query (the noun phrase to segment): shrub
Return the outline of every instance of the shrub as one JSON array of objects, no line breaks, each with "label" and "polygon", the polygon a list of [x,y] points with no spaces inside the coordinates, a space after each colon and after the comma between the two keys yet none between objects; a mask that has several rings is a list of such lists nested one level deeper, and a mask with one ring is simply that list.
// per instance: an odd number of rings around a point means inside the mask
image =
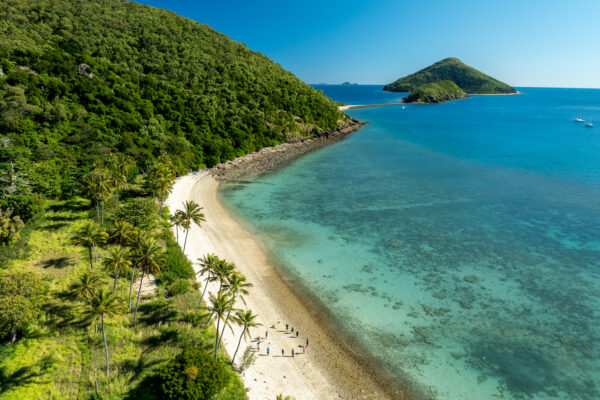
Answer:
[{"label": "shrub", "polygon": [[121,203],[115,213],[115,219],[118,220],[128,222],[135,227],[144,229],[150,231],[156,227],[158,221],[157,207],[154,201],[149,198],[138,198],[125,202]]},{"label": "shrub", "polygon": [[217,362],[208,354],[196,348],[188,347],[183,350],[176,358],[161,368],[157,375],[157,380],[159,384],[161,394],[163,399],[183,400],[187,399],[192,400],[198,400],[211,399],[225,387],[229,380],[229,373],[222,363]]},{"label": "shrub", "polygon": [[183,321],[191,324],[194,326],[204,325],[206,321],[205,318],[206,316],[200,313],[194,312],[196,311],[192,311],[187,313],[183,316]]},{"label": "shrub", "polygon": [[185,279],[178,279],[168,287],[168,292],[171,296],[175,296],[181,294],[187,293],[190,289],[191,287],[191,283],[189,280]]},{"label": "shrub", "polygon": [[16,340],[18,332],[23,329],[26,325],[36,320],[41,313],[44,300],[44,289],[42,284],[38,277],[31,273],[27,272],[13,272],[0,277],[0,336],[4,337],[9,336],[13,342]]},{"label": "shrub", "polygon": [[190,279],[195,277],[195,273],[193,268],[186,256],[182,262],[181,258],[181,254],[178,255],[175,247],[169,246],[167,252],[165,264],[161,270],[161,274],[157,278],[157,283],[160,285],[170,285],[178,279]]}]

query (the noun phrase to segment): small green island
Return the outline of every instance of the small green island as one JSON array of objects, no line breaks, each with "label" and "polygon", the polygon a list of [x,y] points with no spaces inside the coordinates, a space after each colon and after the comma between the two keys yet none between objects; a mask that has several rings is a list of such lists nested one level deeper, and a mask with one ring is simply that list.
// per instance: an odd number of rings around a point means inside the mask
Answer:
[{"label": "small green island", "polygon": [[464,91],[453,82],[448,80],[440,80],[440,81],[429,83],[419,86],[410,92],[409,96],[404,99],[404,102],[409,103],[416,103],[429,104],[440,103],[470,97]]},{"label": "small green island", "polygon": [[513,94],[518,93],[515,89],[504,83],[483,73],[476,69],[463,63],[458,58],[446,58],[410,75],[403,77],[385,86],[382,90],[392,92],[411,92],[404,102],[413,103],[439,103],[468,97],[468,94]]}]

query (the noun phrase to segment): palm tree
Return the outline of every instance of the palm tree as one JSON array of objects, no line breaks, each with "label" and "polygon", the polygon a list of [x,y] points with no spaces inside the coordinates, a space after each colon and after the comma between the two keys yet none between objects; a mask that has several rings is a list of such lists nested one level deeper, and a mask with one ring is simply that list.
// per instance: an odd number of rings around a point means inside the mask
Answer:
[{"label": "palm tree", "polygon": [[[230,263],[225,260],[217,258],[214,266],[213,273],[212,281],[219,280],[219,286],[218,293],[222,292],[224,286],[228,280],[229,276],[234,272],[235,268],[234,264]],[[206,323],[207,325],[210,320],[214,314],[214,311],[212,311]]]},{"label": "palm tree", "polygon": [[184,220],[183,213],[179,210],[174,213],[174,214],[170,216],[170,222],[176,229],[177,256],[179,256],[179,240],[178,236],[179,232],[179,228],[181,227]]},{"label": "palm tree", "polygon": [[97,324],[98,319],[100,319],[106,359],[106,374],[108,377],[109,369],[109,356],[104,324],[105,317],[117,319],[121,318],[125,312],[125,306],[122,300],[116,296],[115,292],[104,289],[96,292],[90,299],[84,311],[84,318],[90,321],[90,329]]},{"label": "palm tree", "polygon": [[157,161],[149,168],[145,184],[146,188],[153,191],[153,199],[155,199],[157,192],[160,196],[160,203],[159,214],[162,213],[162,210],[166,194],[171,193],[173,182],[175,178],[175,173],[173,164],[169,156],[165,152],[159,156]]},{"label": "palm tree", "polygon": [[134,229],[128,238],[127,243],[131,248],[128,255],[129,255],[132,266],[131,283],[130,281],[129,298],[128,305],[130,313],[132,308],[131,303],[132,297],[133,285],[135,277],[136,268],[139,263],[138,255],[141,253],[142,247],[144,242],[149,239],[149,234],[145,231],[141,229]]},{"label": "palm tree", "polygon": [[137,256],[138,262],[142,269],[142,273],[139,286],[133,320],[133,327],[135,328],[137,313],[143,280],[145,274],[157,273],[160,269],[160,262],[162,258],[162,251],[159,245],[155,241],[154,239],[147,239],[142,244],[140,252]]},{"label": "palm tree", "polygon": [[184,256],[188,235],[190,230],[193,223],[200,226],[201,222],[205,222],[205,215],[201,212],[202,208],[196,203],[192,200],[183,202],[183,211],[182,209],[183,221],[182,226],[186,231],[186,232],[182,254],[182,261]]},{"label": "palm tree", "polygon": [[120,248],[112,248],[109,252],[108,256],[104,258],[103,264],[107,270],[114,273],[115,275],[113,287],[113,290],[116,290],[117,281],[119,274],[120,270],[126,271],[131,268],[131,260],[127,257],[122,257],[122,252]]},{"label": "palm tree", "polygon": [[157,178],[156,187],[157,191],[160,196],[160,201],[159,214],[162,214],[165,198],[167,194],[171,193],[173,186],[174,176],[168,174],[164,174]]},{"label": "palm tree", "polygon": [[80,299],[88,299],[92,297],[96,292],[101,284],[101,280],[99,276],[95,274],[90,271],[85,271],[79,278],[78,280],[72,283],[69,287],[69,293]]},{"label": "palm tree", "polygon": [[100,191],[96,183],[95,179],[94,179],[89,175],[84,178],[84,182],[85,190],[87,195],[94,204],[95,202],[96,214],[96,222],[100,223],[100,208],[99,204],[100,196]]},{"label": "palm tree", "polygon": [[129,239],[132,234],[133,230],[133,226],[129,223],[124,221],[115,221],[112,229],[110,233],[110,240],[118,245],[118,257],[116,258],[117,262],[115,266],[115,276],[113,290],[116,290],[117,282],[120,270],[122,260],[122,256],[123,246],[128,243]]},{"label": "palm tree", "polygon": [[197,275],[206,276],[205,281],[204,288],[202,291],[202,296],[200,296],[200,300],[196,309],[196,312],[199,312],[202,305],[202,300],[204,300],[204,295],[208,286],[209,282],[213,282],[216,278],[214,274],[215,268],[218,262],[219,262],[219,258],[213,254],[208,254],[203,257],[198,259],[200,262],[200,271],[198,271]]},{"label": "palm tree", "polygon": [[105,168],[97,167],[88,174],[86,181],[89,187],[93,189],[97,200],[100,199],[101,205],[100,223],[103,224],[104,216],[104,205],[105,201],[110,195],[111,189],[112,191],[110,172]]},{"label": "palm tree", "polygon": [[134,159],[121,153],[112,153],[108,155],[105,163],[110,173],[111,184],[115,190],[115,208],[118,207],[119,195],[119,191],[127,184],[127,173],[132,169],[135,164]]},{"label": "palm tree", "polygon": [[[243,303],[246,304],[244,296],[247,296],[249,293],[247,288],[254,286],[252,284],[246,281],[246,277],[242,274],[234,270],[227,278],[228,284],[227,282],[226,288],[235,305],[236,298],[239,296]],[[222,331],[220,340],[222,340],[225,331],[225,327],[229,320],[231,310],[229,310],[224,320],[224,326]]]},{"label": "palm tree", "polygon": [[99,228],[94,222],[89,222],[83,226],[81,230],[77,232],[73,239],[73,243],[78,245],[82,245],[88,247],[89,255],[90,269],[94,268],[93,267],[93,252],[96,253],[96,247],[106,242],[108,234]]},{"label": "palm tree", "polygon": [[231,364],[233,365],[236,356],[240,346],[242,338],[245,337],[248,339],[252,339],[250,329],[262,325],[256,321],[257,315],[253,314],[249,309],[244,311],[238,311],[234,317],[234,322],[243,327],[243,330],[241,334],[239,339],[238,344],[232,358]]},{"label": "palm tree", "polygon": [[211,304],[210,309],[212,314],[216,314],[217,318],[217,322],[215,342],[215,353],[214,351],[215,360],[217,360],[217,352],[220,341],[219,336],[220,322],[222,318],[233,306],[233,299],[226,293],[220,291],[215,297],[212,293],[209,295]]},{"label": "palm tree", "polygon": [[222,259],[218,259],[214,267],[213,273],[215,278],[219,280],[219,293],[223,288],[223,287],[228,281],[230,275],[234,273],[235,269],[235,265],[226,261]]}]

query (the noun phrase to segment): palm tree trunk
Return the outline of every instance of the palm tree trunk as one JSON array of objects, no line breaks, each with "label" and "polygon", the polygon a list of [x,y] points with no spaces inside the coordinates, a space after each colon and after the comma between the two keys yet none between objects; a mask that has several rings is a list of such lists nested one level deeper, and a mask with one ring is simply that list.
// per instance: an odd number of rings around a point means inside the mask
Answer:
[{"label": "palm tree trunk", "polygon": [[128,308],[129,306],[129,312],[131,312],[131,308],[132,292],[135,274],[136,264],[134,264],[132,270],[132,274],[130,286],[129,295]]},{"label": "palm tree trunk", "polygon": [[117,282],[120,270],[120,266],[122,253],[122,248],[120,245],[119,251],[119,255],[117,267],[115,276],[113,290],[116,290]]},{"label": "palm tree trunk", "polygon": [[17,337],[17,331],[16,327],[13,327],[11,330],[11,343],[14,343],[16,341]]},{"label": "palm tree trunk", "polygon": [[103,340],[105,349],[106,363],[106,374],[108,377],[109,369],[109,357],[107,343],[105,334],[104,323],[104,315],[102,312],[101,317],[101,325]]},{"label": "palm tree trunk", "polygon": [[91,270],[93,270],[93,259],[92,250],[92,246],[90,246],[88,247],[89,253],[90,269]]},{"label": "palm tree trunk", "polygon": [[240,336],[236,349],[232,358],[231,365],[235,364],[234,363],[235,358],[239,349],[241,342],[242,339],[246,331],[247,327],[245,325],[242,333]]},{"label": "palm tree trunk", "polygon": [[191,225],[187,230],[186,228],[186,233],[184,241],[184,244],[182,252],[181,261],[183,262],[187,240],[189,232],[190,228],[191,230]]},{"label": "palm tree trunk", "polygon": [[215,361],[217,361],[217,354],[219,338],[219,337],[220,317],[218,317],[217,322],[216,332],[215,345],[215,351],[214,353]]},{"label": "palm tree trunk", "polygon": [[210,275],[209,276],[206,280],[205,287],[202,293],[201,298],[198,304],[196,311],[196,313],[198,313],[200,309],[202,304],[203,298],[207,289],[210,277]]},{"label": "palm tree trunk", "polygon": [[226,318],[224,320],[223,328],[221,332],[221,335],[219,341],[219,348],[221,343],[221,342],[224,335],[225,328],[227,327],[227,322],[231,312],[229,309]]},{"label": "palm tree trunk", "polygon": [[96,202],[96,208],[97,218],[97,222],[101,221],[100,220],[100,214],[99,203],[97,199]]},{"label": "palm tree trunk", "polygon": [[101,225],[103,225],[104,211],[104,198],[102,198],[101,205]]},{"label": "palm tree trunk", "polygon": [[133,324],[133,328],[135,328],[136,319],[139,302],[139,300],[141,292],[143,280],[145,272],[145,270],[146,269],[142,268],[142,273],[140,281],[140,283],[137,296],[136,304],[134,313]]}]

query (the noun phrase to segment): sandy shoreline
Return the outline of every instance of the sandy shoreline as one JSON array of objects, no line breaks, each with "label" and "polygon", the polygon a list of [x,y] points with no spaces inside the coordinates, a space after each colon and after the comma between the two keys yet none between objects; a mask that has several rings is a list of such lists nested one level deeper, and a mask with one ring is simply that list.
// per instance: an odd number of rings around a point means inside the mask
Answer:
[{"label": "sandy shoreline", "polygon": [[[193,200],[203,206],[206,221],[200,228],[195,226],[190,231],[186,253],[192,261],[208,253],[213,253],[234,263],[254,286],[247,300],[247,307],[260,316],[258,321],[264,325],[253,331],[253,337],[264,337],[268,329],[268,338],[261,345],[257,360],[242,377],[251,400],[273,399],[280,393],[293,396],[298,400],[309,399],[386,399],[393,398],[359,360],[355,359],[343,345],[324,328],[314,310],[309,308],[280,276],[272,262],[257,240],[235,220],[220,202],[218,191],[219,182],[206,170],[178,178],[167,203],[171,212],[181,207],[181,201]],[[233,334],[227,330],[223,340],[229,354],[233,354],[241,330],[235,326]],[[300,332],[298,338],[284,332],[286,323]],[[306,354],[300,354],[307,338],[311,339]],[[266,357],[266,343],[270,343],[271,353]],[[242,342],[240,353],[250,344]],[[285,349],[285,357],[281,357],[281,349]],[[291,358],[292,347],[297,355]],[[209,291],[216,291],[216,287],[209,287]],[[277,329],[270,329],[273,324]]]},{"label": "sandy shoreline", "polygon": [[352,109],[368,108],[377,107],[387,106],[402,105],[406,103],[401,102],[397,102],[395,103],[388,103],[376,104],[356,105],[346,105],[340,106],[337,108],[341,111]]}]

